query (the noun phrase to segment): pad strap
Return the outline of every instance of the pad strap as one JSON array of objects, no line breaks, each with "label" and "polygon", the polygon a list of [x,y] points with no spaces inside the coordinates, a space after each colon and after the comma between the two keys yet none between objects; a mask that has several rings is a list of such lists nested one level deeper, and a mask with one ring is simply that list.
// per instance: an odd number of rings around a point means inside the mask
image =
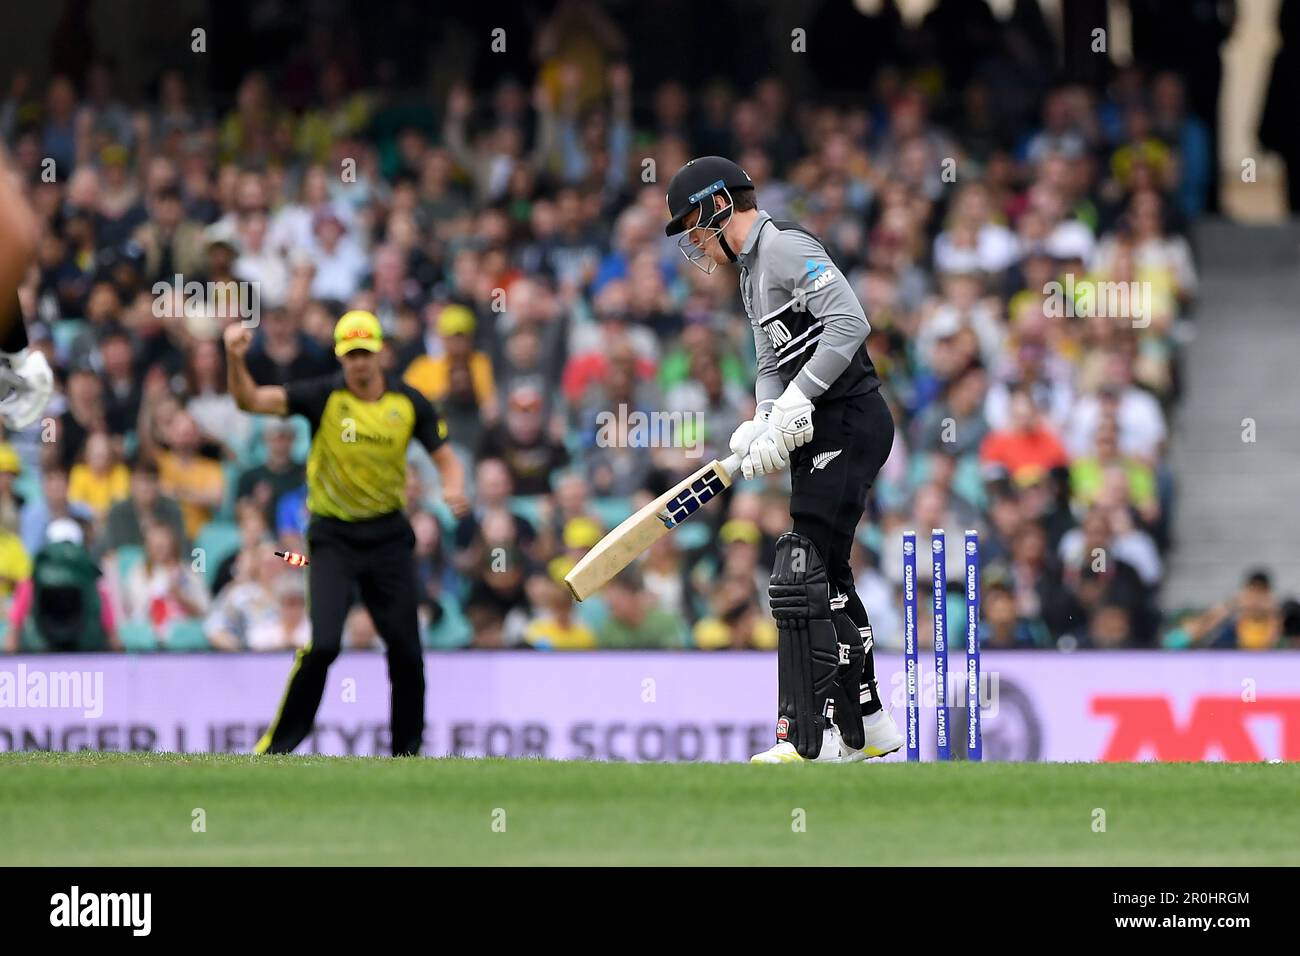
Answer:
[{"label": "pad strap", "polygon": [[862,719],[862,679],[866,656],[866,650],[862,635],[848,614],[842,611],[834,611],[834,619],[839,643],[840,663],[837,674],[834,697],[835,706],[834,719],[846,744],[855,749],[861,749],[866,742]]}]

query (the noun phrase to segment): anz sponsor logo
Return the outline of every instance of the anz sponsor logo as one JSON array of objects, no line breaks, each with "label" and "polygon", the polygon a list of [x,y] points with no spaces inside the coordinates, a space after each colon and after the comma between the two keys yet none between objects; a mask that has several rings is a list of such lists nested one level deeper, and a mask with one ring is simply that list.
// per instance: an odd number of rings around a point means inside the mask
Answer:
[{"label": "anz sponsor logo", "polygon": [[813,279],[812,291],[817,292],[836,278],[836,271],[829,263],[824,262],[820,263],[810,259],[805,262],[807,278]]},{"label": "anz sponsor logo", "polygon": [[813,292],[818,291],[836,278],[836,274],[834,269],[829,268],[818,276],[813,283]]}]

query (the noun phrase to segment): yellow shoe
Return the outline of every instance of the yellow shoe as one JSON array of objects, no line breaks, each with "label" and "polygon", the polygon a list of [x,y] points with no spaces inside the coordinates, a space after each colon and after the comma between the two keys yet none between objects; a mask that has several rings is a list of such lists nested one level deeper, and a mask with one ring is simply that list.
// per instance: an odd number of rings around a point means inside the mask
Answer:
[{"label": "yellow shoe", "polygon": [[865,741],[862,750],[855,749],[846,744],[836,729],[837,742],[843,755],[843,762],[848,763],[886,756],[899,750],[904,745],[904,739],[889,712],[882,709],[875,714],[863,718]]},{"label": "yellow shoe", "polygon": [[794,745],[786,741],[780,741],[766,751],[752,756],[749,762],[757,764],[798,763],[808,762],[835,763],[843,762],[840,746],[841,742],[837,732],[832,729],[824,731],[822,746],[817,757],[809,760],[801,756]]}]

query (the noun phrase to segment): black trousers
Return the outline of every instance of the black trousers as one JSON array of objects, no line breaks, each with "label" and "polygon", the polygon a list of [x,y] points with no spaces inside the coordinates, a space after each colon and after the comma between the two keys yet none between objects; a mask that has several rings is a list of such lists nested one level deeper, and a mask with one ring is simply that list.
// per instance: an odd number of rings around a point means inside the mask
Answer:
[{"label": "black trousers", "polygon": [[[867,495],[892,448],[895,426],[887,404],[877,389],[867,394],[841,399],[815,407],[813,440],[793,452],[790,463],[792,492],[790,510],[794,531],[812,540],[828,570],[833,598],[843,598],[842,606],[861,633],[868,634],[870,625],[868,614],[856,591],[850,559],[856,530],[864,510]],[[874,660],[868,644],[862,691],[864,714],[872,714],[882,708],[875,682]]]},{"label": "black trousers", "polygon": [[324,690],[328,669],[340,651],[344,621],[356,589],[385,643],[391,690],[391,743],[394,756],[419,754],[424,726],[425,679],[417,612],[417,588],[413,557],[415,535],[404,514],[397,512],[356,523],[314,516],[308,529],[310,615],[313,636],[308,646],[298,651],[281,709],[257,747],[256,752],[291,753],[311,731]]}]

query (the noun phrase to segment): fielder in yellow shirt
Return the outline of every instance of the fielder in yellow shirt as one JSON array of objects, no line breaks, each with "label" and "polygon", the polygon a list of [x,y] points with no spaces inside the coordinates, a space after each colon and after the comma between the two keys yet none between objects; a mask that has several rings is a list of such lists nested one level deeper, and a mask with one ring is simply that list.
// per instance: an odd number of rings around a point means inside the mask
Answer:
[{"label": "fielder in yellow shirt", "polygon": [[357,589],[386,646],[391,682],[391,745],[394,756],[419,754],[424,726],[425,681],[418,617],[414,556],[415,534],[404,512],[408,446],[412,440],[422,443],[441,476],[444,500],[457,518],[469,512],[463,469],[447,441],[447,427],[429,402],[414,389],[384,375],[378,353],[384,348],[381,325],[371,312],[347,312],[335,326],[335,351],[343,367],[341,373],[282,386],[256,386],[244,361],[253,335],[238,322],[225,329],[229,390],[241,409],[258,414],[306,416],[313,434],[307,466],[308,552],[308,591],[312,636],[309,645],[298,652],[283,703],[255,752],[290,753],[312,730],[329,667],[341,649],[343,623]]}]

